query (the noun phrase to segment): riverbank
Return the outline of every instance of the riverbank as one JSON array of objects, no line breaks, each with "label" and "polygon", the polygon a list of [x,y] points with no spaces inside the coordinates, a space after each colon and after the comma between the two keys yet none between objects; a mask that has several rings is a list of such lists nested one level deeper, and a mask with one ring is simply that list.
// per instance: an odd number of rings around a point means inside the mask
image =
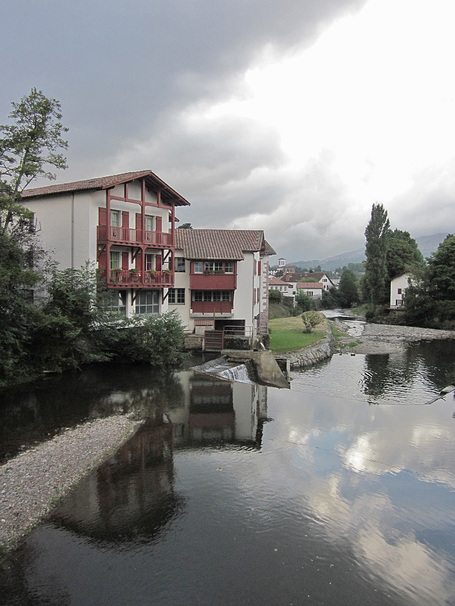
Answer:
[{"label": "riverbank", "polygon": [[[352,329],[352,324],[346,319],[337,319],[335,323],[336,329],[342,333],[338,338],[336,344],[336,350],[340,352],[364,354],[387,354],[400,352],[411,343],[426,340],[451,340],[455,339],[455,331],[432,329],[408,326],[381,324],[365,323],[359,335],[353,335],[348,332]],[[356,320],[355,315],[351,319]]]},{"label": "riverbank", "polygon": [[22,538],[35,527],[70,490],[86,475],[115,453],[137,430],[141,423],[126,416],[114,416],[89,422],[72,429],[17,456],[0,467],[0,548],[4,551],[14,549]]}]

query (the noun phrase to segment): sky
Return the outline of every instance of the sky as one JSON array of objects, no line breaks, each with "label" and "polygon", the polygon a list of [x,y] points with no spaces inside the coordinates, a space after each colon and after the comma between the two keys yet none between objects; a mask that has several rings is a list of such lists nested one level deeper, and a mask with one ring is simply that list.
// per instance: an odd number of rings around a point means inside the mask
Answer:
[{"label": "sky", "polygon": [[409,231],[414,238],[437,233],[454,233],[455,214],[455,76],[454,0],[176,0],[0,0],[3,60],[0,93],[0,123],[7,123],[12,101],[18,101],[34,87],[61,103],[64,125],[68,127],[68,170],[58,173],[56,182],[65,182],[149,168],[192,203],[177,213],[181,223],[190,222],[194,228],[262,229],[278,256],[291,261],[321,259],[362,248],[373,203],[383,203],[393,228]]}]

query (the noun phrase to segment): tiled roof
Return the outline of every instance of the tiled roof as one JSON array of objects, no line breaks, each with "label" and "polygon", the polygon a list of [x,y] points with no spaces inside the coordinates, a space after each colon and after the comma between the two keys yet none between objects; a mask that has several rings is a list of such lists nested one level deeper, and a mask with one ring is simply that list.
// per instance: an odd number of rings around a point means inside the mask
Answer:
[{"label": "tiled roof", "polygon": [[293,286],[287,282],[283,281],[281,278],[272,276],[274,277],[269,277],[269,285],[274,285],[287,286],[290,288]]},{"label": "tiled roof", "polygon": [[298,282],[297,285],[297,289],[323,289],[324,287],[322,283],[310,282]]},{"label": "tiled roof", "polygon": [[25,190],[21,193],[23,198],[29,198],[56,195],[57,194],[91,190],[102,190],[111,188],[138,179],[144,178],[148,188],[154,191],[161,190],[163,202],[172,201],[178,206],[186,206],[190,203],[158,177],[150,170],[144,171],[130,172],[97,178],[67,183],[50,185],[32,189]]},{"label": "tiled roof", "polygon": [[264,247],[266,254],[274,254],[273,249],[268,245],[268,249],[273,251],[272,253],[267,253],[266,243],[262,230],[233,230],[211,229],[176,229],[176,249],[180,249],[184,251],[184,256],[189,259],[204,260],[214,259],[233,260],[242,260],[244,257],[242,253],[260,251]]}]

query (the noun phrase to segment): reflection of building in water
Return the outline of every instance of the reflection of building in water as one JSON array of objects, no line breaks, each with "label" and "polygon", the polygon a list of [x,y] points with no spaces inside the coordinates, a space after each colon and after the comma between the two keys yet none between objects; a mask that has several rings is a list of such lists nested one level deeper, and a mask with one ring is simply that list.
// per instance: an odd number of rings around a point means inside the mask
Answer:
[{"label": "reflection of building in water", "polygon": [[244,443],[252,443],[260,447],[260,437],[262,433],[262,424],[267,416],[267,388],[256,384],[225,381],[192,373],[187,377],[187,397],[184,407],[169,411],[168,416],[173,426],[174,442],[176,446],[183,446],[187,444],[195,445],[200,442],[221,441]]},{"label": "reflection of building in water", "polygon": [[77,532],[104,540],[111,541],[153,536],[182,509],[183,498],[174,492],[173,445],[172,425],[168,422],[164,413],[157,413],[154,418],[148,419],[137,432],[115,455],[82,481],[54,512],[52,516],[53,521]]},{"label": "reflection of building in water", "polygon": [[[155,394],[154,402],[144,402],[143,410],[147,412],[147,419],[137,432],[117,453],[81,482],[52,514],[53,522],[77,533],[105,541],[135,541],[145,537],[152,538],[183,510],[184,500],[174,489],[173,448],[220,442],[261,445],[262,426],[267,414],[267,387],[251,384],[223,381],[188,371],[177,374],[179,385],[173,392],[180,395],[177,402],[169,403],[168,394]],[[160,401],[170,405],[159,406]]]}]

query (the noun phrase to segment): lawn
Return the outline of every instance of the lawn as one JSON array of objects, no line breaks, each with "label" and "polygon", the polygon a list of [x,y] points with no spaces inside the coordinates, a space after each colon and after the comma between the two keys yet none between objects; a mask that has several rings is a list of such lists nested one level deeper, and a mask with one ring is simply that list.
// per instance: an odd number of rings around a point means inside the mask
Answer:
[{"label": "lawn", "polygon": [[270,349],[274,352],[294,351],[301,349],[314,343],[325,337],[325,325],[318,325],[315,330],[308,334],[303,332],[304,326],[300,316],[294,317],[278,318],[269,320],[269,328],[271,332],[270,337]]}]

